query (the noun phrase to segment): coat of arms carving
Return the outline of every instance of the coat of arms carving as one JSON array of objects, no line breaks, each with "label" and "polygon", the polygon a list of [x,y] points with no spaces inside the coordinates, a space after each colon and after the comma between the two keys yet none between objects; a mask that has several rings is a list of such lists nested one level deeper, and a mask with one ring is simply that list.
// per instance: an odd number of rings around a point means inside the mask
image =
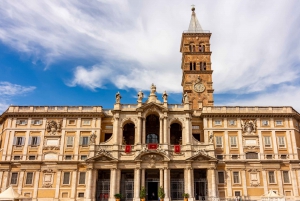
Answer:
[{"label": "coat of arms carving", "polygon": [[53,120],[49,121],[47,121],[46,125],[46,129],[49,134],[54,135],[58,132],[61,132],[61,120],[57,121],[57,122]]},{"label": "coat of arms carving", "polygon": [[241,120],[241,123],[242,131],[247,134],[254,134],[256,131],[256,120],[252,121],[254,120],[247,120],[245,121]]}]

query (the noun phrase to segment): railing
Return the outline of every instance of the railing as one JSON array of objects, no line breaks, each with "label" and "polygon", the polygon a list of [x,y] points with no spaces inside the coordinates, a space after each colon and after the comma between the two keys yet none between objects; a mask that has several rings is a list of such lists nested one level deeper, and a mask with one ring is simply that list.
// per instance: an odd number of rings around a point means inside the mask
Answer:
[{"label": "railing", "polygon": [[293,107],[242,107],[236,106],[238,107],[226,106],[215,106],[213,107],[204,107],[202,111],[202,113],[243,113],[247,112],[248,113],[290,113],[294,112],[292,108]]},{"label": "railing", "polygon": [[180,104],[168,104],[168,108],[176,109],[177,108],[184,108],[184,105]]},{"label": "railing", "polygon": [[7,112],[26,112],[55,112],[59,111],[60,112],[84,112],[88,111],[95,112],[102,112],[102,107],[100,106],[10,106]]},{"label": "railing", "polygon": [[122,104],[121,107],[123,109],[133,109],[137,108],[137,105],[135,104]]}]

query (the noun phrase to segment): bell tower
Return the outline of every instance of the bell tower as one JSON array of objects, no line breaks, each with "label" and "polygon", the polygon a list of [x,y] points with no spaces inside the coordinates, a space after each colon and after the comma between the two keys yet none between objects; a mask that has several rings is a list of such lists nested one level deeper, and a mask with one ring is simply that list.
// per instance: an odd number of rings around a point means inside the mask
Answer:
[{"label": "bell tower", "polygon": [[194,110],[200,109],[204,106],[213,106],[213,85],[212,78],[211,59],[210,42],[211,32],[202,30],[200,23],[196,17],[195,8],[196,7],[192,6],[192,12],[190,24],[188,30],[183,32],[181,42],[180,51],[182,54],[182,62],[181,66],[182,72],[182,79],[183,95],[187,94],[189,102]]}]

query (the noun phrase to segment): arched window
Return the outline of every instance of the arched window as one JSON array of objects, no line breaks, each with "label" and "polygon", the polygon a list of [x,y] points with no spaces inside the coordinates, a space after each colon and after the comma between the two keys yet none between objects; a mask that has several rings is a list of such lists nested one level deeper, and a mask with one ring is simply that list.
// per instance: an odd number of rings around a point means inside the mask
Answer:
[{"label": "arched window", "polygon": [[127,123],[123,128],[123,143],[121,144],[130,145],[134,145],[135,141],[135,125],[132,123]]},{"label": "arched window", "polygon": [[173,145],[178,145],[182,143],[182,129],[181,125],[177,123],[173,123],[172,125],[171,123],[170,132],[170,143]]},{"label": "arched window", "polygon": [[199,44],[199,52],[205,52],[205,45],[201,44]]},{"label": "arched window", "polygon": [[146,143],[159,143],[159,127],[160,129],[159,117],[153,114],[152,114],[148,116],[147,115],[146,122]]},{"label": "arched window", "polygon": [[190,44],[189,47],[190,52],[194,52],[195,50],[195,45],[194,44]]}]

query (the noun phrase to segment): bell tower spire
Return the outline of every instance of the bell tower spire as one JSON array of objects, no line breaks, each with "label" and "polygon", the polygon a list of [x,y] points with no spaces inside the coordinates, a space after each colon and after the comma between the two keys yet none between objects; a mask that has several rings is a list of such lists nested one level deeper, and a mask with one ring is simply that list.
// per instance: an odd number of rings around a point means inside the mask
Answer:
[{"label": "bell tower spire", "polygon": [[196,16],[195,10],[195,6],[192,4],[192,13],[190,22],[188,30],[183,32],[181,42],[180,51],[182,54],[182,62],[181,66],[182,72],[182,79],[183,95],[187,94],[188,99],[194,110],[200,109],[204,106],[213,106],[213,85],[212,78],[211,59],[210,42],[211,32],[203,30]]}]

